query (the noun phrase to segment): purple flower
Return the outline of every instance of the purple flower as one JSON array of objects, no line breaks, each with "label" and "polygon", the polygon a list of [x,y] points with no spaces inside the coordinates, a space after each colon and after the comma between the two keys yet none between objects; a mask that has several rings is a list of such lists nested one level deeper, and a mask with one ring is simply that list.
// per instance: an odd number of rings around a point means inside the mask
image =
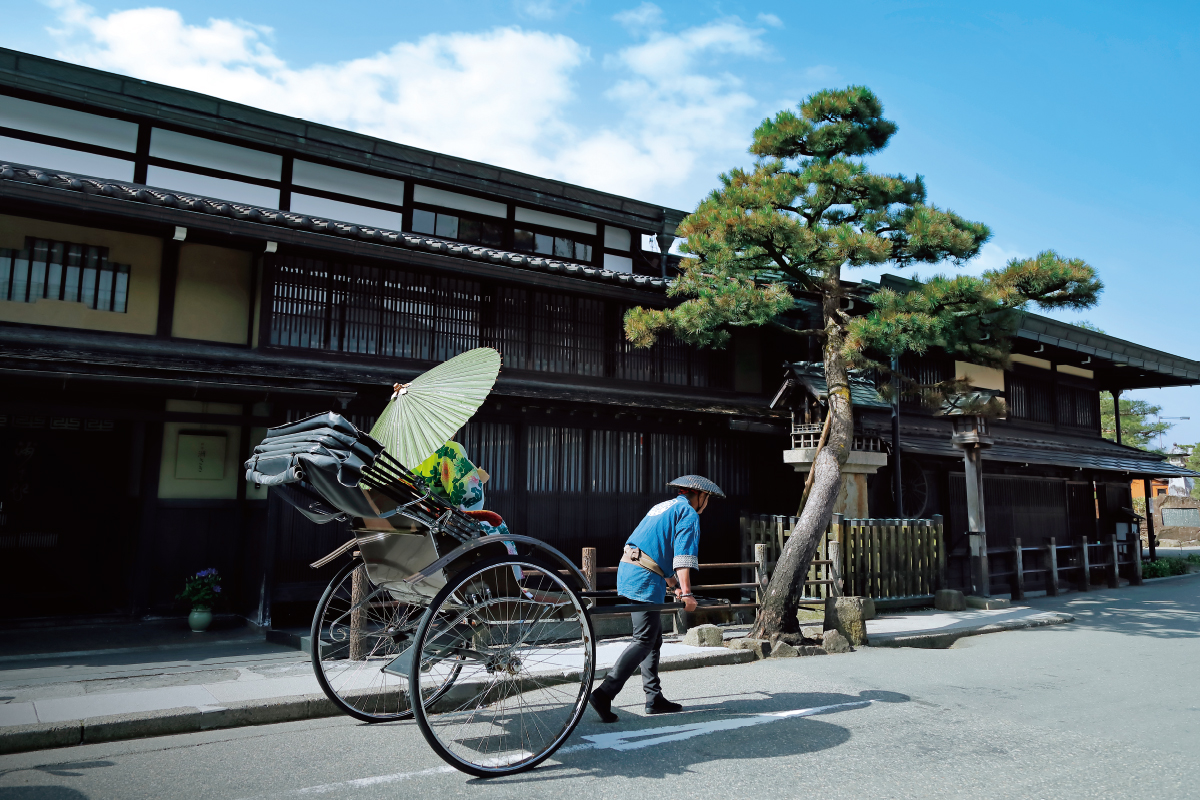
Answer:
[{"label": "purple flower", "polygon": [[222,588],[218,585],[213,587],[213,591],[216,593],[220,593]]}]

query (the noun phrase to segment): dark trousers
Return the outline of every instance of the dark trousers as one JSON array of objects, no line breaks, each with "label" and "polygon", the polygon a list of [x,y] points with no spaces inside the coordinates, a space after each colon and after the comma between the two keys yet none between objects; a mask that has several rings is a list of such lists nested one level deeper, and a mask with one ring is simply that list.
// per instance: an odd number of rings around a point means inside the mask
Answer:
[{"label": "dark trousers", "polygon": [[658,671],[662,641],[661,611],[632,612],[633,640],[623,652],[599,688],[609,697],[615,697],[635,670],[640,668],[643,680],[643,686],[648,702],[652,702],[661,695],[661,686]]}]

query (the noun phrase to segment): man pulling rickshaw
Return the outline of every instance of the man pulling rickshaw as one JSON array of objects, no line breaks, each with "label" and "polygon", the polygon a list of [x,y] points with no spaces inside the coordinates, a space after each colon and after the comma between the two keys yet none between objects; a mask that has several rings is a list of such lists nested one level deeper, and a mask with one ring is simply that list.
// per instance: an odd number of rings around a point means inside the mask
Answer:
[{"label": "man pulling rickshaw", "polygon": [[[701,476],[687,474],[667,484],[678,493],[675,498],[655,505],[627,539],[618,569],[617,593],[635,604],[659,604],[669,587],[688,613],[694,611],[698,605],[691,589],[691,572],[699,568],[698,551],[700,532],[699,516],[706,508],[711,496],[726,496],[715,483]],[[661,610],[655,608],[647,611],[633,611],[631,615],[633,638],[603,682],[591,692],[590,703],[604,723],[616,722],[619,718],[611,709],[611,703],[636,668],[641,670],[648,714],[677,713],[683,706],[667,699],[662,693],[658,671],[662,641]],[[661,565],[670,564],[670,575]]]}]

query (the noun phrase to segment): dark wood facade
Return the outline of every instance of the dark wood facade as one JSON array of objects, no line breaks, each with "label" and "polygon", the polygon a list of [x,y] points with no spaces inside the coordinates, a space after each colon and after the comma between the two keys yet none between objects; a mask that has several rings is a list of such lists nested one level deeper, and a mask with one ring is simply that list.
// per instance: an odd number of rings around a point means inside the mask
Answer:
[{"label": "dark wood facade", "polygon": [[[458,437],[489,475],[488,502],[518,532],[540,537],[577,559],[583,546],[597,547],[614,564],[621,541],[649,506],[667,496],[666,480],[695,471],[711,476],[731,495],[704,516],[703,560],[736,561],[741,510],[789,511],[800,486],[778,463],[785,432],[764,391],[762,365],[797,357],[750,332],[725,351],[700,351],[666,339],[650,350],[633,350],[622,337],[622,316],[635,305],[664,306],[663,264],[642,244],[672,230],[684,213],[316,126],[295,130],[295,121],[166,88],[149,100],[134,81],[9,52],[0,62],[0,129],[43,161],[0,155],[0,409],[0,553],[0,590],[8,618],[180,613],[175,597],[188,573],[215,566],[225,578],[224,608],[263,624],[302,622],[330,575],[307,565],[347,539],[345,527],[313,525],[276,498],[241,481],[240,464],[267,427],[333,408],[369,430],[394,384],[472,347],[493,346],[505,362],[494,394]],[[224,443],[224,469],[218,477],[186,475],[182,443],[189,433]],[[333,201],[357,216],[342,224],[314,214],[311,198]],[[113,267],[80,275],[72,247]],[[224,147],[237,150],[243,172],[220,166]],[[93,167],[64,174],[61,162],[79,157]],[[208,179],[241,197],[196,191]],[[168,168],[179,182],[147,189]],[[88,298],[63,288],[81,280],[92,288]],[[65,112],[80,124],[53,127]]]}]

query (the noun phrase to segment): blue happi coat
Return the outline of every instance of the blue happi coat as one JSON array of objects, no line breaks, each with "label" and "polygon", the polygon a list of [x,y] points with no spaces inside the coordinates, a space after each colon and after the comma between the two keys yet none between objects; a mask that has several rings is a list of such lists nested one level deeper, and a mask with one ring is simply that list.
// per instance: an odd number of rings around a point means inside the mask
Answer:
[{"label": "blue happi coat", "polygon": [[[698,547],[700,532],[699,516],[683,494],[674,499],[660,503],[652,508],[627,540],[628,544],[638,547],[655,561],[668,577],[678,568],[698,569]],[[663,603],[666,588],[665,578],[638,565],[622,562],[618,567],[617,590],[620,595],[631,600],[653,603]]]}]

